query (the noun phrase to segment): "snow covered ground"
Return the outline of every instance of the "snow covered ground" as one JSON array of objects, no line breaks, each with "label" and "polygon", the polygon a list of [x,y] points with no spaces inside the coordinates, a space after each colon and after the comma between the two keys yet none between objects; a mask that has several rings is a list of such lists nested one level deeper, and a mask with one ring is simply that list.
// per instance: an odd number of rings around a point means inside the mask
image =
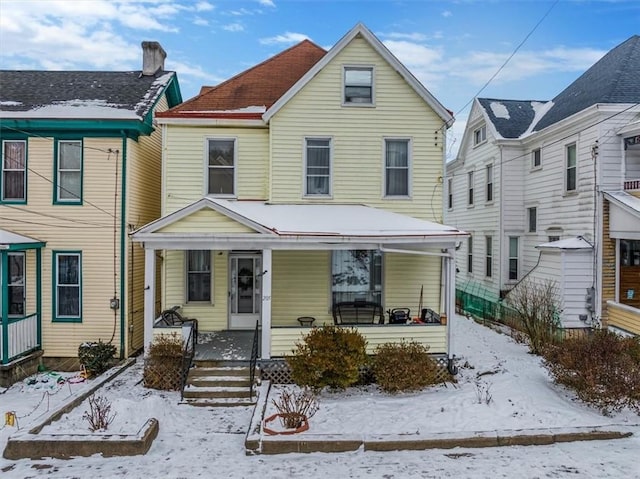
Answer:
[{"label": "snow covered ground", "polygon": [[[419,393],[386,395],[373,386],[352,389],[339,393],[322,393],[319,398],[320,409],[310,421],[310,430],[303,434],[400,434],[421,437],[433,432],[608,425],[633,425],[634,437],[620,440],[566,443],[542,446],[386,452],[325,453],[245,456],[244,440],[252,412],[251,408],[210,409],[177,405],[179,394],[145,389],[140,384],[142,365],[137,363],[99,391],[98,395],[109,398],[116,416],[108,432],[134,434],[150,416],[159,419],[160,433],[146,456],[111,458],[93,457],[68,460],[0,460],[0,477],[9,479],[30,477],[75,478],[96,477],[157,478],[281,478],[285,477],[366,478],[547,478],[569,477],[592,478],[640,477],[640,417],[626,410],[609,418],[575,400],[570,393],[552,383],[537,357],[528,354],[525,346],[462,317],[453,322],[456,340],[455,349],[462,365],[457,384],[431,388]],[[70,384],[49,380],[45,383],[17,384],[0,394],[0,413],[15,411],[21,430],[37,422],[46,411],[87,387],[90,383]],[[86,432],[82,415],[87,407],[82,405],[42,432]],[[5,425],[0,431],[0,451],[16,428]]]}]

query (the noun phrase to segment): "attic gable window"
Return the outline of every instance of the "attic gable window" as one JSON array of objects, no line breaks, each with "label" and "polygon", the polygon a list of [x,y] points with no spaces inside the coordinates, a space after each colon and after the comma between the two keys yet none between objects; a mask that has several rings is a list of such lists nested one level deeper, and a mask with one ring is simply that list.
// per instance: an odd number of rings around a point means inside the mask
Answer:
[{"label": "attic gable window", "polygon": [[216,138],[214,139],[207,139],[207,194],[218,196],[235,196],[235,189],[236,140],[232,138]]},{"label": "attic gable window", "polygon": [[484,125],[479,128],[473,131],[473,138],[474,146],[478,145],[486,141],[486,125]]},{"label": "attic gable window", "polygon": [[344,67],[344,91],[343,104],[348,105],[373,105],[373,91],[374,87],[373,74],[373,67],[350,67]]}]

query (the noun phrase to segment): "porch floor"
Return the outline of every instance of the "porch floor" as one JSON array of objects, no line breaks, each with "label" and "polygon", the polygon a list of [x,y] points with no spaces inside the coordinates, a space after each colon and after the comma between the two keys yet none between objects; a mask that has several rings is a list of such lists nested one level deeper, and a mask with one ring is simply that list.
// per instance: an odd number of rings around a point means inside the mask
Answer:
[{"label": "porch floor", "polygon": [[[199,332],[198,337],[198,343],[196,346],[194,360],[199,361],[249,361],[251,356],[254,331],[217,331],[213,332]],[[258,357],[260,357],[260,343],[259,346]]]}]

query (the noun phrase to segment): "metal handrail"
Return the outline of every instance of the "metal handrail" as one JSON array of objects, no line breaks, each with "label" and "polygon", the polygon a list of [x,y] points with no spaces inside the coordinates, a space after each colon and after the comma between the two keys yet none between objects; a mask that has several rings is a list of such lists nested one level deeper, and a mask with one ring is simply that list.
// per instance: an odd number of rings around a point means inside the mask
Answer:
[{"label": "metal handrail", "polygon": [[255,376],[255,372],[258,354],[259,344],[259,323],[257,320],[254,332],[252,348],[249,367],[250,378],[249,385],[249,397],[251,401],[253,398],[253,391]]},{"label": "metal handrail", "polygon": [[189,371],[190,370],[195,353],[195,349],[197,342],[197,329],[196,322],[192,321],[189,328],[189,334],[186,341],[184,342],[182,354],[181,391],[181,402],[184,398],[184,389],[185,389]]}]

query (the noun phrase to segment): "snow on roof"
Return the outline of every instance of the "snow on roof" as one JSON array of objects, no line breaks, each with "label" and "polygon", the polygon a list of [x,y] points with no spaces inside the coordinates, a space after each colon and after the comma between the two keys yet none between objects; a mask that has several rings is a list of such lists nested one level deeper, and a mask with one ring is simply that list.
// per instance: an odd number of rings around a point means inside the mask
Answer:
[{"label": "snow on roof", "polygon": [[531,104],[533,110],[535,114],[534,117],[526,131],[520,135],[520,138],[524,138],[530,135],[537,124],[544,116],[554,105],[553,101],[544,102],[532,101]]},{"label": "snow on roof", "polygon": [[72,99],[74,100],[60,101],[47,105],[40,106],[26,111],[3,111],[1,115],[5,118],[55,118],[78,119],[106,118],[113,119],[140,119],[134,110],[129,109],[124,105],[112,104],[100,99],[88,100]]},{"label": "snow on roof", "polygon": [[498,118],[510,119],[510,116],[508,110],[505,105],[499,102],[495,101],[494,101],[490,103],[490,107],[492,110],[494,115]]},{"label": "snow on roof", "polygon": [[220,199],[210,199],[210,201],[230,211],[281,235],[342,236],[415,236],[465,234],[456,228],[364,205],[304,204],[270,204],[260,201],[231,201]]},{"label": "snow on roof", "polygon": [[35,243],[39,243],[42,241],[14,233],[6,230],[0,229],[0,246],[10,245],[14,244]]},{"label": "snow on roof", "polygon": [[541,248],[570,250],[587,249],[593,249],[592,244],[586,241],[583,237],[579,236],[574,238],[569,238],[537,245],[536,248]]},{"label": "snow on roof", "polygon": [[640,213],[640,199],[628,193],[620,191],[613,192],[605,192],[605,195],[611,199],[617,202],[622,206],[626,207],[637,213]]}]

